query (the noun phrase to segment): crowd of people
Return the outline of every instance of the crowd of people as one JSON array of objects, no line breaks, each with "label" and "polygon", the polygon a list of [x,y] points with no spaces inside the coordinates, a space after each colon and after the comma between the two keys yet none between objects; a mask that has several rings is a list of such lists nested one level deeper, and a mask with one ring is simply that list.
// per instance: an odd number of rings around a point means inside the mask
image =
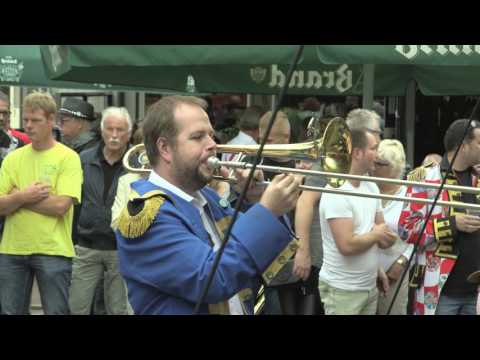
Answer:
[{"label": "crowd of people", "polygon": [[[9,128],[9,98],[0,92],[1,138],[0,213],[3,217],[0,245],[0,310],[2,314],[28,314],[34,277],[37,281],[44,314],[238,314],[295,315],[480,314],[480,213],[462,208],[436,206],[431,217],[429,204],[300,190],[302,184],[328,189],[333,187],[326,177],[271,173],[257,170],[241,204],[239,200],[250,170],[219,169],[220,175],[237,177],[234,184],[216,180],[208,159],[215,156],[227,161],[237,159],[237,153],[217,153],[218,142],[233,145],[256,145],[265,136],[273,113],[255,105],[244,109],[233,105],[219,122],[206,100],[189,96],[165,96],[151,106],[141,124],[132,120],[125,107],[109,107],[97,118],[91,103],[68,97],[59,108],[49,93],[35,92],[25,97],[21,116],[25,134]],[[279,145],[306,140],[316,132],[308,125],[323,128],[334,117],[344,117],[351,134],[351,162],[348,174],[440,183],[459,149],[446,183],[479,188],[477,169],[480,162],[480,123],[473,121],[463,139],[468,120],[458,119],[451,124],[444,136],[445,155],[430,154],[421,166],[406,174],[406,155],[401,141],[382,138],[384,123],[378,103],[373,111],[346,104],[323,104],[311,97],[297,110],[287,108],[277,112],[266,143]],[[437,192],[423,187],[347,179],[337,189],[344,191],[434,199]],[[121,161],[132,144],[143,143],[151,169],[148,175],[128,173]],[[264,157],[261,164],[287,168],[322,170],[322,162],[297,161],[293,159]],[[448,189],[442,191],[440,199],[477,204],[477,196]],[[242,210],[227,240],[223,238],[236,208]],[[216,256],[223,244],[224,251],[211,278]],[[266,188],[255,183],[264,179],[271,182]],[[58,126],[62,137],[55,135]],[[202,293],[211,280],[208,292]]]}]

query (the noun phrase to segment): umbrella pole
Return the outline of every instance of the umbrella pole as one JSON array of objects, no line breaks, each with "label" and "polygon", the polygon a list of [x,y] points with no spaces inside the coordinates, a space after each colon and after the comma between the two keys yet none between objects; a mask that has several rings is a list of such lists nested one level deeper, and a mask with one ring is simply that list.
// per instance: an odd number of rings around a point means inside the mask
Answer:
[{"label": "umbrella pole", "polygon": [[362,107],[365,109],[373,109],[374,90],[375,64],[363,64],[363,90],[362,92],[363,96],[363,100]]},{"label": "umbrella pole", "polygon": [[405,132],[406,138],[406,148],[405,146],[407,161],[414,169],[415,165],[414,159],[415,141],[415,111],[416,89],[416,84],[414,80],[410,80],[407,89],[405,97],[405,117],[404,121],[406,122]]}]

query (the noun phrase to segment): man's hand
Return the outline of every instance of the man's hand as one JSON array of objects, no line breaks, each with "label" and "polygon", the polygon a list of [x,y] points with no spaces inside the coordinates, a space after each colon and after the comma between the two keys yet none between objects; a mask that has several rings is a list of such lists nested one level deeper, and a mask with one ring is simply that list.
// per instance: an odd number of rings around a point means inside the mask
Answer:
[{"label": "man's hand", "polygon": [[480,176],[480,164],[476,164],[478,165],[475,165],[472,167],[477,176]]},{"label": "man's hand", "polygon": [[397,239],[398,235],[391,231],[389,227],[384,223],[382,224],[378,224],[380,225],[374,224],[374,225],[371,231],[374,235],[377,240],[377,244],[381,249],[385,249],[391,247]]},{"label": "man's hand", "polygon": [[389,289],[389,280],[385,272],[382,268],[380,268],[378,269],[377,280],[377,287],[379,291],[381,296],[386,296],[386,294]]},{"label": "man's hand", "polygon": [[299,187],[303,180],[303,176],[296,176],[289,174],[281,174],[274,177],[272,181],[266,189],[261,198],[260,203],[275,214],[276,216],[280,216],[292,210],[296,205],[300,191]]},{"label": "man's hand", "polygon": [[[260,185],[256,185],[256,182],[263,182],[264,180],[263,172],[260,170],[256,170],[253,177],[246,194],[246,198],[248,202],[253,203],[259,202],[262,195],[264,191],[264,186]],[[236,183],[233,185],[233,189],[238,193],[241,193],[245,185],[251,170],[249,169],[234,169],[233,173],[236,179]],[[227,177],[223,173],[222,176]]]},{"label": "man's hand", "polygon": [[[405,266],[401,265],[395,261],[391,267],[388,270],[386,274],[389,280],[390,280],[390,284],[393,284],[401,278],[402,274],[405,269]],[[402,255],[401,254],[399,258],[404,258],[407,262],[408,260]]]},{"label": "man's hand", "polygon": [[300,247],[297,251],[295,255],[294,260],[293,274],[299,277],[303,280],[307,280],[310,274],[311,268],[311,256],[309,252],[304,249],[305,248]]},{"label": "man's hand", "polygon": [[310,170],[312,169],[314,163],[311,161],[304,160],[300,160],[296,162],[295,166],[297,169]]},{"label": "man's hand", "polygon": [[456,228],[461,231],[463,232],[472,233],[478,230],[480,230],[480,217],[472,215],[462,214],[457,214],[455,215],[456,223]]},{"label": "man's hand", "polygon": [[23,195],[22,196],[24,204],[31,204],[36,203],[47,198],[49,195],[52,186],[37,181],[33,183],[24,190],[19,192]]}]

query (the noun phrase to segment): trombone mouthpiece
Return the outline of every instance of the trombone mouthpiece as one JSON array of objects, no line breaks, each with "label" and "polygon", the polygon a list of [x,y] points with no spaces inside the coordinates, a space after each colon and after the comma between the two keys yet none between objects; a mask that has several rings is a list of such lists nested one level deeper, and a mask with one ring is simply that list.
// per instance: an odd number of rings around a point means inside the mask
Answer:
[{"label": "trombone mouthpiece", "polygon": [[207,166],[211,169],[213,170],[217,169],[221,167],[220,162],[220,161],[217,157],[213,156],[209,158],[208,158],[207,162]]}]

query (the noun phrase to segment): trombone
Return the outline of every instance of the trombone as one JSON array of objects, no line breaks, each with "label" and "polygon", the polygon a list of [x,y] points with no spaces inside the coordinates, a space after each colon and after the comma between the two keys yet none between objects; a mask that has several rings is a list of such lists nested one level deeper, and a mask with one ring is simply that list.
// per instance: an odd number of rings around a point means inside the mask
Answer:
[{"label": "trombone", "polygon": [[[391,183],[396,184],[421,186],[426,187],[434,187],[439,188],[440,184],[433,184],[420,182],[401,180],[344,174],[333,174],[329,172],[277,167],[273,166],[257,165],[256,169],[263,170],[270,172],[283,173],[289,173],[306,175],[327,176],[334,176],[340,179],[348,179],[366,181]],[[422,203],[432,205],[434,201],[429,199],[405,197],[392,195],[367,193],[345,190],[341,190],[333,188],[323,188],[304,185],[300,185],[299,188],[306,191],[311,191],[361,197],[407,202]],[[208,158],[208,164],[213,170],[222,166],[244,169],[249,169],[253,167],[253,164],[242,162],[224,162],[220,161],[215,157]],[[480,210],[480,205],[461,202],[437,200],[436,205],[441,206]],[[465,189],[464,192],[479,193],[478,189],[466,187],[449,185],[448,188]],[[220,176],[214,176],[215,180],[226,181],[231,183],[235,183],[237,179],[228,178],[224,178]],[[269,181],[258,181],[255,185],[264,186],[268,186]]]},{"label": "trombone", "polygon": [[[304,190],[362,197],[375,198],[397,201],[433,204],[433,200],[427,199],[404,197],[382,194],[371,194],[337,189],[347,180],[371,181],[377,183],[385,183],[419,187],[436,190],[440,189],[440,184],[356,175],[348,174],[351,162],[351,153],[352,149],[350,132],[344,120],[338,116],[328,122],[324,131],[314,130],[317,134],[316,139],[309,142],[293,144],[271,145],[265,145],[262,155],[266,157],[277,158],[288,158],[298,160],[304,160],[319,161],[325,171],[318,171],[260,165],[256,165],[257,169],[272,172],[319,176],[327,177],[330,188],[313,187],[303,185],[299,187]],[[127,171],[134,173],[149,173],[151,169],[143,143],[131,148],[125,155],[123,159],[123,164]],[[217,153],[241,153],[247,155],[255,155],[260,145],[217,145]],[[254,165],[244,162],[223,162],[215,157],[208,159],[208,164],[213,170],[222,166],[233,168],[248,169]],[[440,200],[435,203],[440,206],[480,210],[480,205],[453,201],[444,201]],[[480,196],[480,189],[476,188],[454,185],[445,185],[442,189],[473,194]],[[235,182],[235,179],[215,176],[215,180]],[[258,185],[268,186],[269,182],[257,182]]]}]

